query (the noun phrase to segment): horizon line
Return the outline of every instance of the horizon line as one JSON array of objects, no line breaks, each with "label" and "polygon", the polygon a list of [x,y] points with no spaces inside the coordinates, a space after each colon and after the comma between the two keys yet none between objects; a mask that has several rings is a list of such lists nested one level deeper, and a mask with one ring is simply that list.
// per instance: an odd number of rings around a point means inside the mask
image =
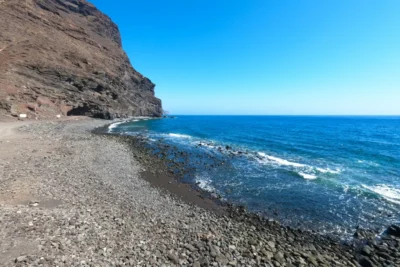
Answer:
[{"label": "horizon line", "polygon": [[295,114],[297,115],[289,114],[169,114],[167,115],[162,115],[165,116],[290,116],[294,117],[298,116],[299,117],[303,116],[315,117],[319,116],[330,117],[400,117],[400,114],[375,114],[377,115],[371,114],[367,114],[363,115],[357,114],[354,115],[350,114],[345,114],[341,115],[337,114]]}]

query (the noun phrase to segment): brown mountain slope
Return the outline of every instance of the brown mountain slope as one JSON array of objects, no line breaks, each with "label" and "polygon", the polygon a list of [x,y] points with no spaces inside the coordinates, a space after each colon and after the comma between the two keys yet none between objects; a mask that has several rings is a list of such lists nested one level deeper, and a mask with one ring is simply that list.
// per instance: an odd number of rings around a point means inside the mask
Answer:
[{"label": "brown mountain slope", "polygon": [[13,114],[26,113],[30,116],[48,117],[56,114],[73,115],[86,115],[103,118],[110,118],[137,115],[158,116],[162,114],[161,101],[154,97],[154,84],[132,68],[128,58],[121,46],[121,39],[118,28],[110,19],[85,0],[0,0],[0,114]]}]

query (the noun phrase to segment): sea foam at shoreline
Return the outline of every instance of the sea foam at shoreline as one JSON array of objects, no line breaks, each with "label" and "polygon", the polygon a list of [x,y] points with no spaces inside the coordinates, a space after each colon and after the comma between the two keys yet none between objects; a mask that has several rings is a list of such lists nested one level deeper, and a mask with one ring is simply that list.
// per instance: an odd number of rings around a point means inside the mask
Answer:
[{"label": "sea foam at shoreline", "polygon": [[[359,226],[380,227],[400,219],[393,215],[400,211],[400,177],[395,175],[400,167],[400,159],[396,149],[400,149],[400,136],[393,130],[400,125],[400,120],[387,120],[383,118],[323,117],[298,117],[220,116],[180,116],[176,119],[152,120],[121,123],[110,129],[112,133],[146,134],[153,142],[158,140],[188,154],[187,165],[196,172],[190,177],[186,177],[185,181],[234,203],[247,206],[251,210],[273,217],[277,216],[282,221],[292,225],[302,224],[322,229],[344,229]],[[372,214],[376,214],[377,220],[369,220]],[[385,147],[378,139],[385,138]],[[363,130],[355,135],[354,131],[359,128]]]}]

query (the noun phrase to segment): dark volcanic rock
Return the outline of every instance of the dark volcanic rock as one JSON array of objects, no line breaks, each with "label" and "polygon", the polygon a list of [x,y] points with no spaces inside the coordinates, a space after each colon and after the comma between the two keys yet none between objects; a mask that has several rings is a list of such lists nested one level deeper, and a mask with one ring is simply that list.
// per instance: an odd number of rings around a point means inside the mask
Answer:
[{"label": "dark volcanic rock", "polygon": [[16,115],[20,113],[26,113],[31,117],[45,117],[57,114],[72,115],[86,115],[104,118],[122,117],[135,115],[162,116],[161,101],[154,97],[154,83],[133,69],[121,45],[121,39],[117,25],[92,5],[84,0],[9,0],[0,2],[0,113]]},{"label": "dark volcanic rock", "polygon": [[392,224],[394,225],[390,225],[392,226],[388,227],[387,232],[388,234],[393,236],[400,237],[400,226],[396,225]]}]

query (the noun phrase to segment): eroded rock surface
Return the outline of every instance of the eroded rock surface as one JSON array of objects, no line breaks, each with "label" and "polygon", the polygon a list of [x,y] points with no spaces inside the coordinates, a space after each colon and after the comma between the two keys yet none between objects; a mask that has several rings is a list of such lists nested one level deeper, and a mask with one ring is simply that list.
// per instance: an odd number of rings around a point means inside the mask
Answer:
[{"label": "eroded rock surface", "polygon": [[57,114],[72,115],[86,115],[103,118],[123,117],[137,115],[158,116],[162,114],[161,101],[154,96],[154,84],[132,67],[126,54],[122,49],[120,34],[117,25],[113,23],[109,17],[99,11],[96,7],[84,0],[0,0],[0,114],[10,114],[15,115],[26,112],[30,117],[49,117]]}]

